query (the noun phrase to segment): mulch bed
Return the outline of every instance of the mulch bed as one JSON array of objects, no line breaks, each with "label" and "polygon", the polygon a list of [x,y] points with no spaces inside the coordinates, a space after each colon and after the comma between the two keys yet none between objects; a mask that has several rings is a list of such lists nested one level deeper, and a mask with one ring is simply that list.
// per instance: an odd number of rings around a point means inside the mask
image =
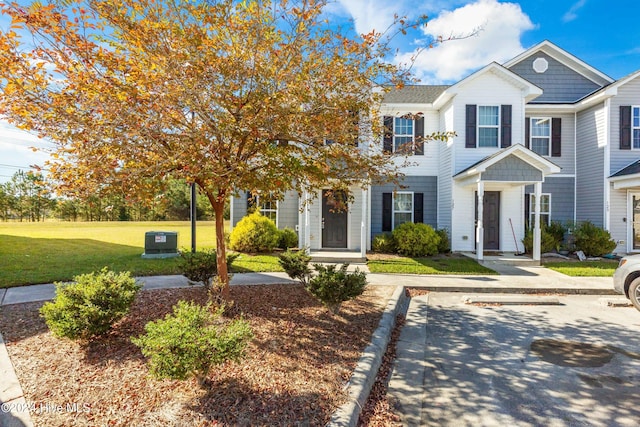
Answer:
[{"label": "mulch bed", "polygon": [[107,336],[85,346],[52,336],[38,312],[41,302],[3,307],[0,313],[0,327],[27,401],[32,404],[32,416],[36,426],[124,426],[325,425],[335,409],[345,401],[345,385],[371,335],[394,288],[370,286],[362,296],[343,305],[338,315],[331,315],[299,285],[271,285],[267,286],[235,286],[230,289],[236,307],[250,323],[255,336],[248,349],[246,358],[239,363],[230,362],[211,370],[206,388],[199,388],[196,381],[155,380],[149,377],[144,357],[129,338],[142,334],[146,323],[165,316],[178,300],[207,301],[203,288],[170,289],[141,291],[129,315]]}]

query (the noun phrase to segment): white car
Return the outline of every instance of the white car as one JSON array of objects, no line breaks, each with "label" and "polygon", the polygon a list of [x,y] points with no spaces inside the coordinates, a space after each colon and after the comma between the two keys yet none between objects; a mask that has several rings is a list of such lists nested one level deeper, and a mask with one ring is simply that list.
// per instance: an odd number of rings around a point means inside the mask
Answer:
[{"label": "white car", "polygon": [[628,298],[639,311],[640,309],[640,254],[626,256],[621,259],[617,268],[613,276],[614,288],[618,293],[623,294]]}]

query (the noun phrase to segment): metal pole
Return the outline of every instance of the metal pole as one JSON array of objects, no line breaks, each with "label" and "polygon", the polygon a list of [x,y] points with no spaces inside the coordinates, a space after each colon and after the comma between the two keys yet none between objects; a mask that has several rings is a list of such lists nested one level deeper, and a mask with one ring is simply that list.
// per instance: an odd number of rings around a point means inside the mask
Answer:
[{"label": "metal pole", "polygon": [[191,223],[191,252],[194,253],[196,252],[196,219],[197,215],[196,208],[196,183],[191,183],[190,217]]}]

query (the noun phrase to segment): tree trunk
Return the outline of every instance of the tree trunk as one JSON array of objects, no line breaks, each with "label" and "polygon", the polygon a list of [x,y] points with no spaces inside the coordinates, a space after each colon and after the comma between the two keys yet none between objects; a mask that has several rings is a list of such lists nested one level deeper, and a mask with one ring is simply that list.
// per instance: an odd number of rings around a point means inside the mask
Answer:
[{"label": "tree trunk", "polygon": [[209,191],[205,190],[207,197],[209,200],[213,209],[215,217],[216,241],[216,254],[218,278],[222,284],[222,298],[226,301],[230,300],[229,278],[226,257],[226,249],[224,231],[224,210],[226,198],[226,192],[219,190],[216,196]]}]

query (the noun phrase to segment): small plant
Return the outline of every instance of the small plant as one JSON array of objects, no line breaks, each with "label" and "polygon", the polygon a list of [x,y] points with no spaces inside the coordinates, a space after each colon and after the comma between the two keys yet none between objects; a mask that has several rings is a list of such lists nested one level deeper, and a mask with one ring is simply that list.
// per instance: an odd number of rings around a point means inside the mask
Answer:
[{"label": "small plant", "polygon": [[249,253],[262,252],[271,252],[278,244],[280,236],[279,231],[273,222],[268,218],[261,215],[258,210],[240,220],[233,229],[230,236],[229,246],[232,250]]},{"label": "small plant", "polygon": [[131,277],[129,272],[116,273],[104,267],[101,271],[75,276],[72,284],[56,283],[56,295],[53,301],[45,303],[39,311],[44,318],[47,325],[54,335],[75,340],[88,340],[107,333],[117,321],[121,320],[128,312],[141,286]]},{"label": "small plant", "polygon": [[[181,255],[178,262],[178,269],[191,283],[202,283],[209,290],[213,279],[217,274],[217,268],[216,251],[213,249],[209,249],[198,252],[182,251]],[[232,264],[239,256],[239,254],[229,253],[226,257],[228,269]]]},{"label": "small plant", "polygon": [[[556,247],[560,245],[561,239],[559,242],[554,235],[549,232],[547,227],[543,224],[541,227],[541,253],[546,253],[554,251]],[[525,250],[525,252],[531,254],[533,251],[533,228],[526,228],[525,231],[525,236],[522,240]]]},{"label": "small plant", "polygon": [[598,257],[610,253],[615,249],[616,245],[615,241],[611,237],[610,233],[606,230],[593,224],[589,221],[584,221],[577,226],[574,232],[576,249],[584,252],[587,256]]},{"label": "small plant", "polygon": [[395,241],[392,233],[386,232],[388,233],[377,234],[373,239],[372,244],[372,248],[374,252],[383,253],[395,253],[397,250]]},{"label": "small plant", "polygon": [[314,264],[317,275],[309,280],[306,289],[333,313],[337,313],[342,302],[355,298],[362,294],[367,283],[366,278],[366,274],[357,269],[354,273],[347,273],[348,264],[343,264],[338,271],[335,265],[324,266],[320,264]]},{"label": "small plant", "polygon": [[447,230],[445,229],[439,229],[435,231],[437,232],[436,233],[440,238],[440,240],[437,246],[438,252],[439,253],[447,253],[451,252],[451,249],[449,235]]},{"label": "small plant", "polygon": [[279,236],[278,247],[282,249],[286,249],[293,248],[298,246],[298,236],[296,232],[291,228],[287,227],[279,231]]},{"label": "small plant", "polygon": [[414,223],[408,222],[400,225],[393,230],[393,237],[397,247],[398,253],[412,257],[420,257],[434,255],[438,253],[438,245],[441,239],[431,226],[421,223]]},{"label": "small plant", "polygon": [[226,325],[221,322],[222,308],[213,310],[211,305],[202,306],[181,300],[166,317],[146,324],[144,335],[130,340],[141,349],[143,355],[147,357],[151,375],[157,378],[166,378],[183,380],[195,375],[201,387],[205,383],[206,377],[212,366],[221,364],[228,360],[236,361],[244,356],[246,347],[253,336],[248,323],[242,319],[232,321]]},{"label": "small plant", "polygon": [[311,257],[307,253],[305,249],[294,251],[288,250],[279,255],[279,263],[288,275],[294,280],[298,280],[306,286],[308,282],[311,271],[309,267],[309,262],[311,261]]}]

